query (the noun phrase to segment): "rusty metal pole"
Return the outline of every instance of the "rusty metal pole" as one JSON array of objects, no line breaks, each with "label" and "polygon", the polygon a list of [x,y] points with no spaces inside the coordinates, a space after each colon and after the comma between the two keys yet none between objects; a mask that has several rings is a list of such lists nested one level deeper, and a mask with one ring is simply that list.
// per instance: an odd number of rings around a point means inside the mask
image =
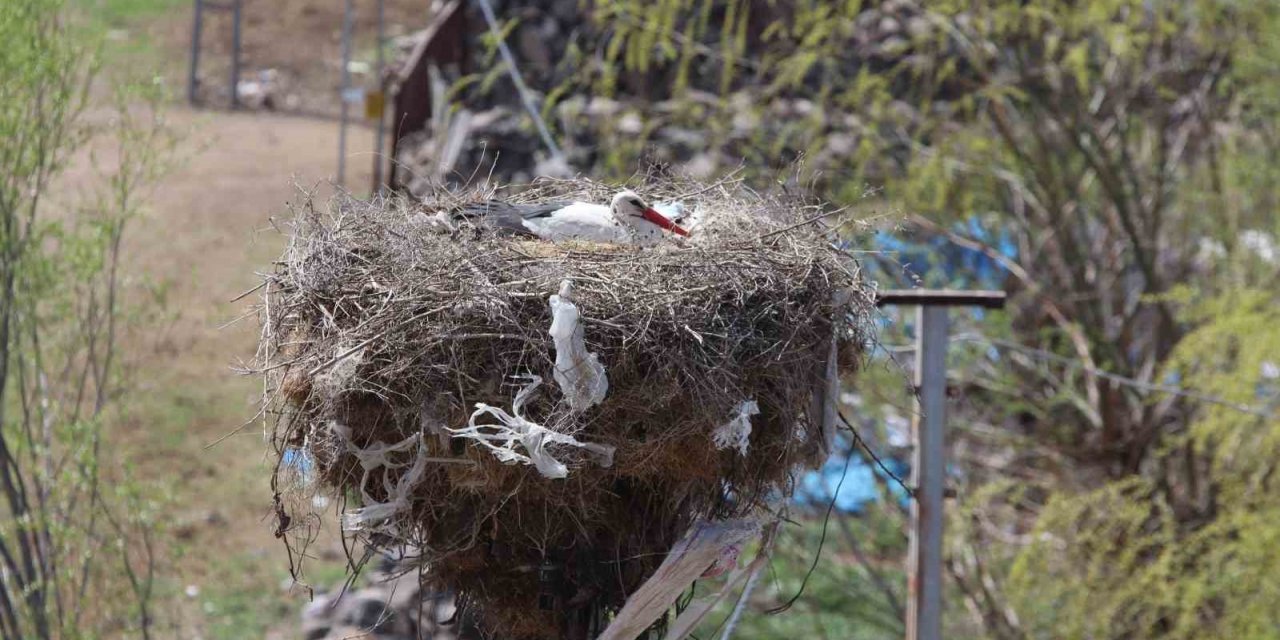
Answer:
[{"label": "rusty metal pole", "polygon": [[916,495],[911,507],[911,527],[908,575],[909,596],[906,625],[908,640],[941,640],[942,581],[943,485],[945,472],[944,439],[946,401],[946,354],[948,343],[948,308],[943,306],[919,306],[917,312],[916,361],[914,379],[917,392],[917,410],[912,420],[911,435],[915,445],[911,472],[912,482]]},{"label": "rusty metal pole", "polygon": [[916,354],[914,378],[917,400],[910,433],[914,447],[911,478],[914,496],[911,507],[910,539],[908,561],[908,604],[906,616],[906,640],[940,640],[942,636],[942,579],[943,507],[945,475],[946,358],[949,341],[949,306],[977,306],[989,308],[1003,308],[1006,294],[1000,291],[916,290],[882,291],[877,297],[877,305],[913,305],[918,307],[916,327]]}]

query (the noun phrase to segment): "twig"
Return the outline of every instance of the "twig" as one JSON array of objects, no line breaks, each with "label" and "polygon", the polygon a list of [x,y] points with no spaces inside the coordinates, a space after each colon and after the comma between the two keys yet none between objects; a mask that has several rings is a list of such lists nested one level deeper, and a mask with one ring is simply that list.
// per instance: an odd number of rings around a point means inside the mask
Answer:
[{"label": "twig", "polygon": [[780,229],[763,234],[757,237],[757,240],[761,240],[785,233],[825,218],[843,213],[847,211],[850,207],[846,206],[835,210],[817,215]]},{"label": "twig", "polygon": [[428,316],[450,308],[453,304],[447,304],[410,317],[362,341],[353,347],[308,371],[306,377],[310,378],[324,371],[391,332],[415,321],[421,320]]},{"label": "twig", "polygon": [[239,301],[251,294],[263,288],[269,283],[265,280],[254,287],[239,294],[227,302],[234,303]]}]

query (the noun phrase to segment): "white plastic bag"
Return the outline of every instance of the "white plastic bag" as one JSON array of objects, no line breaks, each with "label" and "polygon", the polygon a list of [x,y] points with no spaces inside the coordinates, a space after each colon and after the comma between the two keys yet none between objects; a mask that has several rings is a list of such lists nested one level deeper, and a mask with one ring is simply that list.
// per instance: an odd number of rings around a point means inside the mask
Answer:
[{"label": "white plastic bag", "polygon": [[559,295],[552,295],[549,300],[553,318],[549,333],[555,343],[556,355],[553,374],[572,412],[579,413],[603,401],[608,389],[608,381],[605,369],[596,354],[588,352],[585,345],[578,307],[571,302],[572,284],[568,279],[561,283]]}]

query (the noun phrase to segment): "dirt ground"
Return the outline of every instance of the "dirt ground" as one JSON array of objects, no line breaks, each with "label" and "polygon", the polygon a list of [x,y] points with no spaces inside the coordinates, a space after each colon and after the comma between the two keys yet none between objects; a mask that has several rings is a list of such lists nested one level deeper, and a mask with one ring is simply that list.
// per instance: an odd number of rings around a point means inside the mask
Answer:
[{"label": "dirt ground", "polygon": [[[269,451],[260,422],[244,425],[256,412],[261,383],[234,370],[253,355],[258,329],[256,317],[244,317],[254,296],[238,303],[230,300],[259,283],[254,271],[269,269],[284,243],[272,220],[286,217],[302,186],[327,196],[337,169],[338,122],[331,118],[311,118],[260,111],[193,110],[180,103],[167,106],[164,115],[183,138],[176,151],[177,164],[146,197],[143,212],[126,233],[126,287],[137,311],[123,337],[127,398],[110,438],[114,478],[127,474],[162,492],[165,548],[156,597],[162,623],[154,637],[222,639],[299,637],[299,612],[308,600],[306,590],[291,584],[285,550],[273,534]],[[243,64],[246,79],[261,69],[277,69],[306,104],[296,111],[329,114],[337,112],[342,3],[307,0],[245,0]],[[114,65],[158,70],[176,98],[184,94],[193,3],[176,1],[168,8],[121,23],[109,37],[124,40],[125,55],[109,60]],[[207,15],[201,74],[211,104],[225,104],[230,31],[229,16],[214,11]],[[360,195],[369,191],[374,145],[372,129],[359,122],[348,131],[347,188]],[[318,588],[339,582],[344,570],[337,540],[323,536],[311,550],[307,580]],[[387,36],[404,34],[426,24],[432,0],[386,0]],[[374,0],[357,0],[355,60],[372,62],[376,12]],[[63,177],[68,204],[100,185],[85,150]],[[373,87],[372,73],[355,76],[355,83]]]},{"label": "dirt ground", "polygon": [[[279,108],[291,112],[334,114],[339,110],[338,96],[341,74],[341,32],[343,20],[343,2],[307,0],[244,0],[241,48],[242,78],[253,79],[259,71],[271,69],[278,73],[281,93],[290,104],[279,104]],[[230,13],[212,11],[205,14],[200,78],[203,94],[210,104],[225,105],[229,98],[228,79],[233,24]],[[353,86],[375,89],[378,82],[372,66],[376,59],[377,0],[356,0],[353,4],[353,38],[352,59],[357,63],[352,78]],[[384,12],[385,36],[390,39],[424,28],[429,21],[433,0],[385,0]],[[153,37],[166,51],[185,52],[189,46],[192,20],[190,8],[184,7],[165,16],[150,27]]]},{"label": "dirt ground", "polygon": [[[261,422],[244,425],[256,413],[260,381],[236,374],[235,368],[252,357],[257,338],[257,318],[244,316],[253,297],[234,303],[230,300],[259,283],[254,271],[267,270],[284,243],[272,220],[287,218],[289,204],[299,199],[298,186],[326,196],[337,170],[339,128],[336,119],[284,115],[263,111],[194,110],[176,102],[165,107],[164,115],[181,137],[173,167],[144,199],[143,212],[126,232],[126,287],[133,306],[123,340],[126,393],[117,422],[111,425],[110,478],[128,476],[152,487],[161,500],[163,550],[156,595],[160,624],[152,637],[218,639],[299,638],[299,613],[308,600],[307,591],[291,583],[286,552],[274,535],[269,453]],[[342,3],[307,0],[245,0],[244,76],[272,67],[299,83],[311,112],[336,113]],[[115,23],[109,40],[124,52],[108,59],[108,66],[157,71],[176,99],[184,95],[193,3],[174,0],[171,6]],[[211,12],[206,23],[202,78],[225,91],[230,25],[227,16]],[[357,118],[348,135],[347,187],[357,195],[369,192],[374,144],[373,131]],[[338,542],[324,536],[312,547],[306,579],[319,588],[339,583],[344,571]],[[101,185],[86,148],[63,175],[65,204],[72,204]],[[387,0],[388,35],[401,34],[425,22],[429,0]],[[373,60],[374,1],[357,0],[356,60]],[[110,118],[105,105],[91,119]]]},{"label": "dirt ground", "polygon": [[[235,431],[254,414],[259,381],[235,374],[233,367],[252,356],[258,326],[253,316],[223,327],[247,311],[247,301],[229,302],[258,283],[253,272],[269,268],[283,243],[271,220],[287,215],[288,204],[299,199],[295,184],[325,192],[336,171],[338,127],[334,122],[249,113],[197,112],[174,106],[167,114],[176,128],[187,131],[177,153],[181,162],[155,190],[127,237],[127,267],[133,289],[155,295],[163,317],[144,322],[145,329],[128,336],[133,402],[115,442],[141,479],[160,482],[171,500],[168,526],[174,538],[164,591],[178,602],[174,637],[250,638],[254,629],[276,629],[267,637],[293,637],[298,611],[307,598],[299,589],[287,590],[288,566],[283,548],[274,537],[267,451],[260,422]],[[348,184],[353,192],[366,192],[370,183],[373,140],[369,129],[353,128],[349,137]],[[334,559],[333,549],[320,546],[316,552]]]}]

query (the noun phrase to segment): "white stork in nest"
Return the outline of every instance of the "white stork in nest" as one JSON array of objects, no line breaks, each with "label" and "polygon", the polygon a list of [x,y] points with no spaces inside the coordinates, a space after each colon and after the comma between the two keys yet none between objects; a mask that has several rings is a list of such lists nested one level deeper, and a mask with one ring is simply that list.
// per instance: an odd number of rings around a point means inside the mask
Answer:
[{"label": "white stork in nest", "polygon": [[689,236],[688,231],[649,205],[633,191],[624,190],[614,196],[609,206],[580,202],[565,203],[517,204],[498,201],[490,201],[467,206],[453,216],[454,219],[476,219],[496,228],[523,235],[530,235],[553,242],[580,240],[603,243],[651,246],[661,242],[667,232],[681,236]]}]

